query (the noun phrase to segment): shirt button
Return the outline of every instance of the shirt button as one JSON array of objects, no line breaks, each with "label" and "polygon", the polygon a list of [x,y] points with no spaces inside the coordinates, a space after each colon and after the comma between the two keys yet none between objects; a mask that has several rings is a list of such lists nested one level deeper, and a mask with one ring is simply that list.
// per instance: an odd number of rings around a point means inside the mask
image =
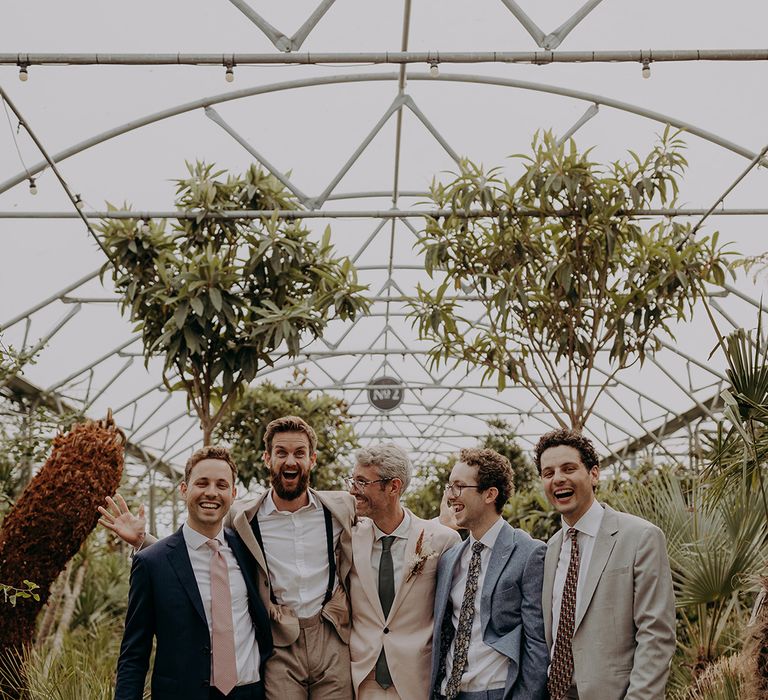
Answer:
[{"label": "shirt button", "polygon": [[387,627],[385,627],[383,631],[385,635],[389,633],[389,628]]}]

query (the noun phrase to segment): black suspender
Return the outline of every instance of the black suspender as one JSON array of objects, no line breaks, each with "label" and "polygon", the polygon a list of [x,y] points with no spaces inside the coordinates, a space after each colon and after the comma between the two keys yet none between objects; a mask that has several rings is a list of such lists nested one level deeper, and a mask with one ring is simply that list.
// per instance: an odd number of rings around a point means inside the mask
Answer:
[{"label": "black suspender", "polygon": [[[322,503],[325,523],[329,575],[326,593],[323,602],[323,606],[331,599],[333,592],[336,575],[336,561],[334,551],[334,537],[332,516],[330,510]],[[268,568],[266,553],[263,544],[263,540],[258,521],[258,513],[256,513],[250,522],[251,528],[264,556],[265,564]],[[270,585],[270,598],[273,604],[277,604],[269,577],[269,572],[267,571],[268,578]]]}]

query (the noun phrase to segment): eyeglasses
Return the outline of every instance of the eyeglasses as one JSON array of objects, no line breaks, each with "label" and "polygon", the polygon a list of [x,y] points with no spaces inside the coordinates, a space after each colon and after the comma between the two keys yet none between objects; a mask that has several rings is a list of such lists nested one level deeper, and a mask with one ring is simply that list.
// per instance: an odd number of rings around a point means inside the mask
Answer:
[{"label": "eyeglasses", "polygon": [[478,489],[482,488],[478,485],[468,485],[464,484],[448,483],[446,486],[445,490],[448,495],[452,497],[460,497],[463,489],[468,488],[473,488]]},{"label": "eyeglasses", "polygon": [[363,490],[369,485],[377,483],[388,482],[394,478],[383,478],[375,480],[369,481],[363,479],[351,477],[345,477],[344,480],[349,489],[354,488],[358,490]]}]

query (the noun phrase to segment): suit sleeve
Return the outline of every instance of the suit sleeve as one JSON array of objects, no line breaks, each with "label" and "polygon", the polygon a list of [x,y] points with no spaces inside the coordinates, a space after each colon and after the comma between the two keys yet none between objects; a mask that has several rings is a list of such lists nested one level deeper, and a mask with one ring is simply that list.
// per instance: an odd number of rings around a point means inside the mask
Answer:
[{"label": "suit sleeve", "polygon": [[542,700],[547,697],[547,671],[549,663],[549,654],[545,636],[542,608],[542,593],[546,545],[541,543],[531,553],[526,563],[521,580],[522,597],[521,612],[523,631],[522,646],[520,656],[520,672],[511,693],[511,699],[524,698],[534,700]]},{"label": "suit sleeve", "polygon": [[155,630],[155,615],[151,579],[147,570],[147,564],[142,556],[138,556],[133,559],[131,572],[128,605],[124,632],[118,662],[115,695],[115,700],[142,700]]},{"label": "suit sleeve", "polygon": [[670,666],[670,662],[675,650],[675,604],[671,572],[663,533],[656,526],[645,529],[641,534],[634,563],[634,606],[633,613],[636,630],[635,640],[636,647],[626,700],[636,700],[661,699],[665,697],[665,688]]}]

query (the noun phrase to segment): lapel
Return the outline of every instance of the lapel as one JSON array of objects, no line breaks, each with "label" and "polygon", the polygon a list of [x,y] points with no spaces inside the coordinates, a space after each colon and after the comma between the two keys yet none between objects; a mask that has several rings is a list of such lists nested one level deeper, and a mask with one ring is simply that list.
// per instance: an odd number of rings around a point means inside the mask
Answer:
[{"label": "lapel", "polygon": [[[415,582],[418,576],[411,577],[410,580],[406,581],[408,575],[409,565],[415,555],[417,542],[419,537],[424,530],[422,526],[422,520],[408,510],[411,519],[410,523],[409,534],[407,542],[401,575],[401,579],[397,583],[396,594],[390,612],[388,619],[392,619],[402,601]],[[425,535],[421,547],[431,546],[430,538]]]},{"label": "lapel", "polygon": [[445,560],[444,571],[438,578],[437,586],[435,596],[435,624],[437,629],[439,629],[438,624],[441,624],[449,601],[455,570],[463,554],[469,545],[469,537],[458,545],[451,548],[443,554],[440,564]]},{"label": "lapel", "polygon": [[170,564],[190,600],[193,607],[204,623],[208,624],[198,586],[194,574],[181,528],[180,528],[164,542],[168,549],[167,557]]},{"label": "lapel", "polygon": [[268,570],[264,554],[259,546],[250,524],[251,519],[257,516],[258,511],[268,492],[267,491],[256,499],[247,509],[240,510],[232,519],[232,524],[242,541],[252,554],[265,579],[269,581]]},{"label": "lapel", "polygon": [[501,574],[515,547],[515,530],[508,523],[504,522],[491,551],[481,595],[481,619],[482,629],[486,629],[490,616],[490,605],[491,595]]},{"label": "lapel", "polygon": [[545,560],[542,596],[542,611],[544,620],[545,630],[548,644],[551,648],[552,620],[552,600],[554,585],[554,581],[562,543],[563,532],[562,528],[551,537],[547,544],[547,548]]},{"label": "lapel", "polygon": [[615,511],[608,506],[604,506],[605,512],[596,538],[582,592],[580,604],[575,620],[574,632],[576,631],[587,610],[601,576],[616,542],[615,536],[618,531],[618,519]]},{"label": "lapel", "polygon": [[381,605],[378,594],[378,584],[374,577],[371,561],[371,553],[374,540],[374,532],[372,520],[368,520],[359,523],[353,531],[352,542],[354,567],[361,585],[371,605],[376,612],[382,624],[385,622]]},{"label": "lapel", "polygon": [[320,492],[310,489],[319,502],[327,508],[335,520],[340,524],[342,529],[336,553],[337,575],[342,585],[346,586],[347,578],[352,565],[351,546],[351,531],[354,520],[354,502],[352,496],[344,492]]}]

